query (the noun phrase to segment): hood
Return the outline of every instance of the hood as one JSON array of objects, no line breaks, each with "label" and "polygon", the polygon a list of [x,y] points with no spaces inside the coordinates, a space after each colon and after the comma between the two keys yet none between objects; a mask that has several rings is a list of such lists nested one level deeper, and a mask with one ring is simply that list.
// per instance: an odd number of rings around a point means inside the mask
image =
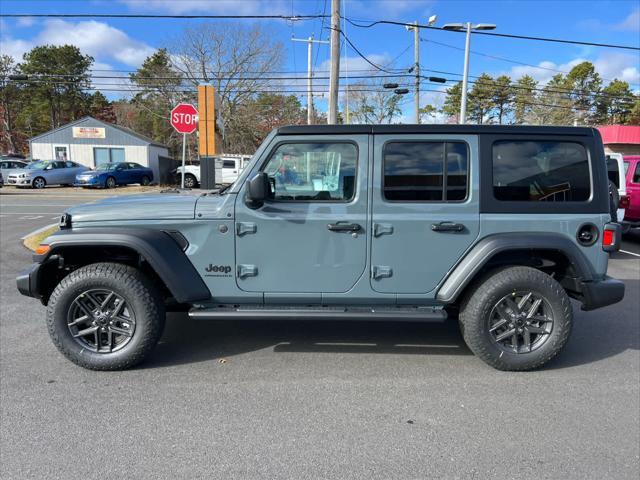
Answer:
[{"label": "hood", "polygon": [[101,172],[93,170],[87,170],[79,173],[76,175],[91,176],[95,176],[105,172]]},{"label": "hood", "polygon": [[195,215],[195,205],[200,193],[180,192],[178,193],[160,193],[140,195],[122,195],[71,208],[66,212],[71,215],[73,224],[85,222],[146,220],[160,220],[193,219]]}]

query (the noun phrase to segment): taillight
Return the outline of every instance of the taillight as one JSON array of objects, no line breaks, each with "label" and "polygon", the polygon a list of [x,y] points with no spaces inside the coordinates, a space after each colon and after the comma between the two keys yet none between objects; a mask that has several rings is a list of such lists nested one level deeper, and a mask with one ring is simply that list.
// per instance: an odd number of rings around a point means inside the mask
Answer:
[{"label": "taillight", "polygon": [[623,195],[621,196],[620,197],[619,204],[619,208],[621,209],[625,209],[629,208],[630,204],[630,199],[628,196],[624,195]]},{"label": "taillight", "polygon": [[604,225],[602,237],[602,246],[603,250],[609,252],[613,252],[619,250],[620,241],[621,237],[621,225],[616,223],[608,223]]}]

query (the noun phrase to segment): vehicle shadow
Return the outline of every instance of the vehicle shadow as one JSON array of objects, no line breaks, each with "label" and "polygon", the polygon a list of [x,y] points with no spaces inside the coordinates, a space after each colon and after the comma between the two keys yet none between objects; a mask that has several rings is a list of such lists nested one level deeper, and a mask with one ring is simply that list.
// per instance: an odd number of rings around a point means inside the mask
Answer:
[{"label": "vehicle shadow", "polygon": [[140,368],[154,368],[180,364],[195,363],[228,357],[271,347],[276,353],[295,352],[385,354],[457,355],[472,355],[463,340],[455,320],[437,323],[380,321],[371,322],[363,321],[290,320],[276,321],[271,320],[239,321],[230,320],[212,321],[192,320],[184,314],[169,314],[164,335],[153,354]]},{"label": "vehicle shadow", "polygon": [[[143,369],[204,362],[268,348],[279,354],[291,352],[422,355],[473,355],[464,343],[455,318],[441,323],[419,323],[384,321],[379,322],[303,320],[299,321],[244,320],[206,321],[189,319],[186,314],[169,314],[164,336],[151,357],[138,368]],[[574,367],[600,361],[630,350],[640,350],[640,306],[638,300],[640,280],[626,280],[627,295],[624,302],[591,312],[582,312],[578,303],[574,303],[575,320],[573,332],[567,345],[561,354],[543,368],[551,370]]]}]

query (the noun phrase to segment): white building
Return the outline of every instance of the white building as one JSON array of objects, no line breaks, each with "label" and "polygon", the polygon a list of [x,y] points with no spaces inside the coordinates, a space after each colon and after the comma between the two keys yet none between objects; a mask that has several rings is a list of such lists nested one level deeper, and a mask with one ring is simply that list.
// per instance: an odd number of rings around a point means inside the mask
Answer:
[{"label": "white building", "polygon": [[94,168],[102,163],[113,162],[134,162],[153,169],[155,178],[160,178],[160,157],[169,157],[167,147],[129,129],[115,125],[88,116],[37,136],[30,139],[30,152],[33,159],[43,160],[66,159]]}]

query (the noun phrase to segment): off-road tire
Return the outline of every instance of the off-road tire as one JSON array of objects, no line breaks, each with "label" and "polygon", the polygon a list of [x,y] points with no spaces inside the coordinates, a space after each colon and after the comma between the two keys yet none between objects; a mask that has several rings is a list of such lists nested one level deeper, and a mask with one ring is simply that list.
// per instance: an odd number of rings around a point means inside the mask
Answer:
[{"label": "off-road tire", "polygon": [[[542,271],[529,267],[520,266],[504,268],[491,272],[475,284],[475,288],[462,302],[459,321],[464,340],[473,353],[489,365],[499,370],[510,371],[525,371],[541,367],[557,355],[565,345],[571,333],[573,321],[573,312],[569,297],[557,281]],[[529,290],[544,298],[550,307],[553,315],[553,326],[548,338],[540,347],[533,351],[524,353],[508,353],[499,348],[492,339],[489,332],[488,319],[493,307],[501,298],[519,290]]]},{"label": "off-road tire", "polygon": [[[120,370],[129,368],[141,362],[153,349],[163,333],[165,318],[164,302],[158,290],[148,278],[138,270],[130,266],[116,263],[96,263],[79,268],[64,278],[56,287],[50,297],[47,306],[47,325],[51,339],[60,352],[73,362],[82,367],[94,370]],[[85,348],[73,338],[68,325],[68,313],[74,299],[84,291],[96,288],[105,288],[115,292],[126,300],[128,308],[132,309],[135,315],[135,330],[129,342],[122,349],[109,353],[98,353]]]},{"label": "off-road tire", "polygon": [[187,173],[186,175],[185,173],[184,186],[186,188],[193,188],[197,187],[198,183],[196,177],[192,174]]},{"label": "off-road tire", "polygon": [[32,188],[37,189],[41,189],[45,188],[47,183],[45,179],[42,177],[36,177],[32,182]]},{"label": "off-road tire", "polygon": [[617,211],[619,207],[620,202],[620,198],[619,194],[618,189],[614,183],[610,180],[608,185],[609,191],[609,201],[611,220],[613,222],[618,222],[617,215]]},{"label": "off-road tire", "polygon": [[110,188],[114,188],[118,185],[117,184],[115,177],[111,176],[109,176],[105,181],[105,188],[110,189]]},{"label": "off-road tire", "polygon": [[143,176],[141,179],[141,183],[139,183],[143,186],[148,186],[150,184],[150,180],[148,176]]}]

